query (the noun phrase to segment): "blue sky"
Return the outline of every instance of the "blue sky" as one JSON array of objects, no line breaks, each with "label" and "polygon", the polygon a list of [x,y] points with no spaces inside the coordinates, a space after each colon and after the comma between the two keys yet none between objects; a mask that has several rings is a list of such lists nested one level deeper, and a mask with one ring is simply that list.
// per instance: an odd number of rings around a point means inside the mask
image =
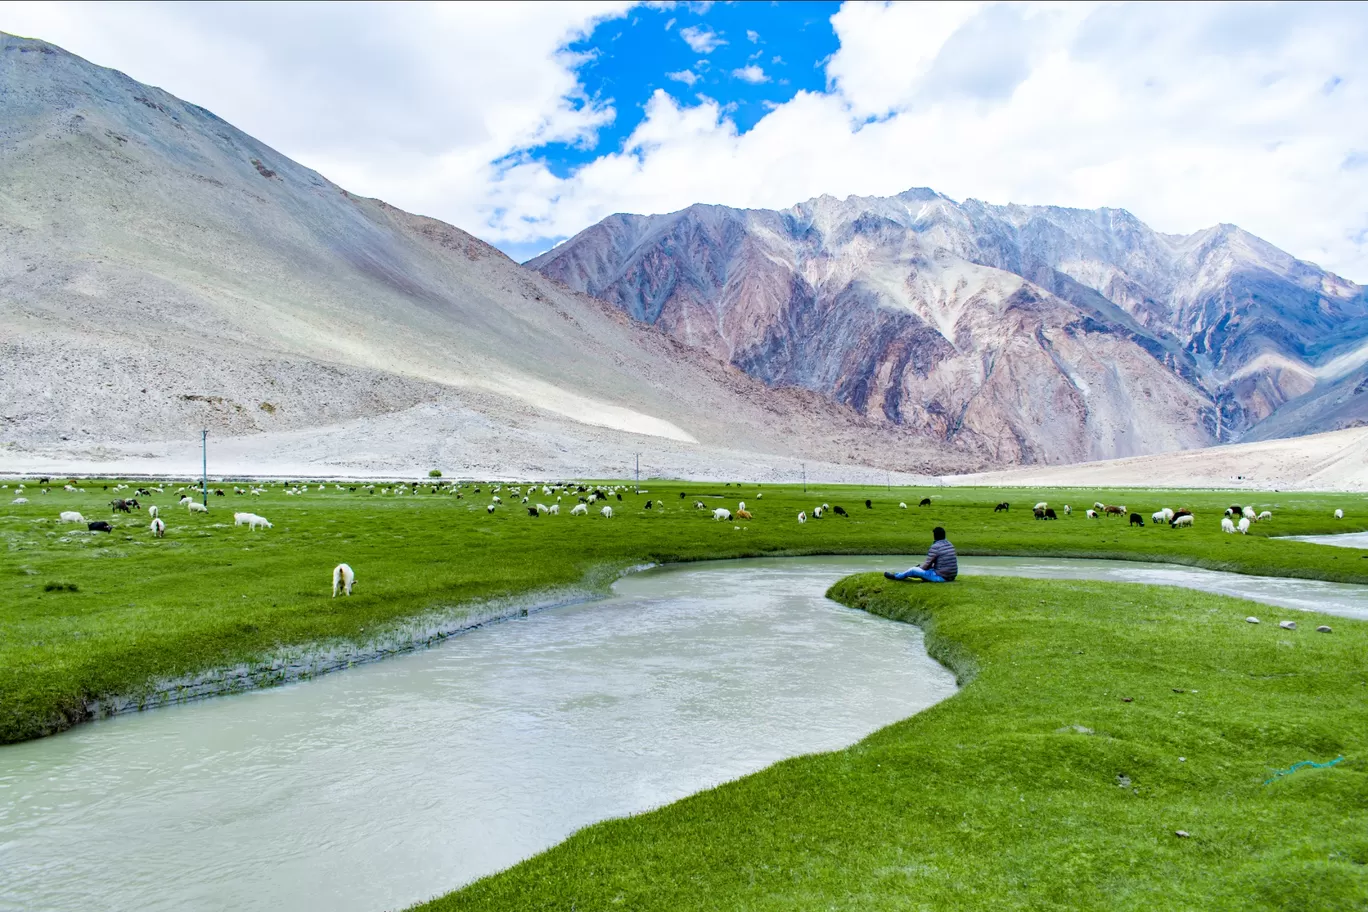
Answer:
[{"label": "blue sky", "polygon": [[561,178],[595,159],[602,148],[618,148],[643,119],[648,98],[659,88],[683,98],[705,97],[720,101],[740,132],[751,129],[773,106],[789,101],[799,90],[822,91],[827,84],[823,64],[840,46],[829,19],[841,8],[839,2],[753,2],[634,8],[626,17],[601,22],[588,37],[568,44],[566,49],[585,58],[574,68],[587,96],[613,106],[617,114],[613,122],[599,131],[595,141],[574,146],[559,142],[535,149],[535,156]]},{"label": "blue sky", "polygon": [[885,196],[924,185],[958,200],[1128,209],[1160,232],[1183,234],[1228,221],[1358,282],[1368,277],[1368,3],[1054,2],[634,3],[629,0],[569,0],[565,2],[355,3],[36,2],[0,0],[0,30],[47,40],[202,106],[349,190],[457,225],[522,260],[616,212],[663,213],[700,203],[780,209],[822,194]]}]

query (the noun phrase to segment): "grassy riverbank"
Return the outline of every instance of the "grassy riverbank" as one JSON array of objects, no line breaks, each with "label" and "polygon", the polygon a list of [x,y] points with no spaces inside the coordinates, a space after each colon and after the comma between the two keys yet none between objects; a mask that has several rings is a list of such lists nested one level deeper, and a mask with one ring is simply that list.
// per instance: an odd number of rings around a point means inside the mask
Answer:
[{"label": "grassy riverbank", "polygon": [[[84,481],[82,494],[28,484],[25,504],[13,504],[15,485],[0,491],[0,698],[0,743],[56,732],[80,720],[90,699],[111,695],[138,695],[153,683],[260,660],[283,649],[367,643],[399,623],[432,611],[457,620],[495,599],[526,598],[550,591],[601,591],[621,568],[641,563],[780,554],[922,552],[934,524],[943,524],[965,554],[1022,554],[1167,560],[1250,573],[1368,582],[1368,564],[1357,551],[1267,540],[1267,535],[1368,529],[1368,505],[1361,496],[1265,494],[1253,501],[1276,514],[1246,537],[1220,534],[1218,516],[1234,495],[1224,493],[820,488],[650,482],[648,493],[611,500],[615,518],[565,516],[575,497],[562,500],[562,516],[531,518],[504,485],[504,505],[488,515],[490,485],[464,485],[461,499],[420,484],[419,493],[399,496],[327,484],[293,496],[276,484],[259,497],[211,497],[209,515],[189,515],[170,490],[141,501],[160,505],[169,530],[161,541],[147,531],[148,516],[111,515],[105,482]],[[1199,515],[1196,529],[1129,528],[1122,519],[1087,521],[1081,511],[1095,500],[1120,503],[1146,515],[1163,505],[1191,507]],[[343,560],[357,570],[358,589],[351,599],[330,598],[330,569]],[[742,499],[756,516],[747,522],[716,522],[691,506],[697,500],[734,509]],[[1028,509],[1037,496],[1078,509],[1056,522],[1036,522]],[[63,509],[115,522],[112,536],[56,521]],[[255,533],[232,525],[233,510],[251,510],[270,518],[275,528]],[[823,502],[843,505],[851,515],[797,523],[796,514]],[[1014,502],[1009,513],[992,512],[1002,499]],[[1335,507],[1347,511],[1345,521],[1330,518]],[[554,500],[538,492],[532,502]]]},{"label": "grassy riverbank", "polygon": [[[926,628],[929,647],[965,684],[959,695],[841,752],[798,758],[642,816],[591,826],[548,852],[421,908],[427,912],[491,909],[776,910],[804,909],[1050,909],[1355,910],[1368,908],[1368,623],[1283,611],[1217,596],[1161,587],[971,578],[949,587],[890,583],[873,574],[841,580],[829,594],[840,602]],[[1344,756],[1338,765],[1276,776],[1301,760],[1329,761]],[[1278,629],[1282,617],[1297,619],[1298,631]],[[1314,632],[1317,622],[1334,626],[1330,635]]]}]

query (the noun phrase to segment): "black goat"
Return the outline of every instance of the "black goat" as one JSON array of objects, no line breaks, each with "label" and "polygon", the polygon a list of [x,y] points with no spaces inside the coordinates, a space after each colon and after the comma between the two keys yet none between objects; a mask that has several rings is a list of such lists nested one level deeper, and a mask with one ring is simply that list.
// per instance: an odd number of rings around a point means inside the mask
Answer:
[{"label": "black goat", "polygon": [[868,499],[865,501],[865,505],[867,509],[872,509],[872,501]]},{"label": "black goat", "polygon": [[1009,503],[1004,502],[997,504],[994,508],[994,512],[997,513],[998,512],[1009,511]]},{"label": "black goat", "polygon": [[844,516],[848,517],[848,513],[840,506],[838,505],[833,507],[833,512],[837,515]]},{"label": "black goat", "polygon": [[932,503],[931,499],[929,497],[921,499],[919,503],[919,507],[930,506]]},{"label": "black goat", "polygon": [[1145,522],[1141,514],[1132,512],[1129,518],[1129,524],[1132,526],[1144,526]]},{"label": "black goat", "polygon": [[113,528],[109,522],[105,521],[96,521],[92,522],[88,522],[87,525],[89,531],[101,531],[103,532],[112,533]]}]

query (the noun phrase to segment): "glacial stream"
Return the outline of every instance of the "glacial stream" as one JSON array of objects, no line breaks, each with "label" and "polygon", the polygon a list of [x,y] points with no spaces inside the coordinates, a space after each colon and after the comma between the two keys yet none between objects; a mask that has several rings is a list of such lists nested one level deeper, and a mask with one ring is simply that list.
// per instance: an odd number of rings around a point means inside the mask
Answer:
[{"label": "glacial stream", "polygon": [[[473,631],[436,648],[283,687],[106,719],[48,739],[0,748],[0,910],[378,910],[401,908],[508,866],[599,820],[647,810],[795,755],[844,747],[955,692],[952,676],[926,655],[919,630],[829,603],[822,595],[831,582],[856,571],[906,567],[910,557],[821,557],[718,562],[661,568],[627,577],[602,601],[548,611]],[[962,573],[1161,582],[1368,619],[1368,587],[1238,576],[1164,565],[1012,558],[965,558]]]}]

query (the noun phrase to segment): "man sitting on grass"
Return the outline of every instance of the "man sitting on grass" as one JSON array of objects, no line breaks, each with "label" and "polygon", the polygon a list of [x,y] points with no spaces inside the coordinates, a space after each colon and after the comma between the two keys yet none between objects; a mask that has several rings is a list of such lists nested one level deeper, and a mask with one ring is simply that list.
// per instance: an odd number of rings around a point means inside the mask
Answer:
[{"label": "man sitting on grass", "polygon": [[927,559],[920,565],[896,574],[885,571],[885,577],[892,580],[904,580],[915,578],[927,582],[937,583],[954,581],[957,576],[957,558],[954,546],[947,540],[945,529],[939,526],[933,529],[933,543],[928,552]]}]

